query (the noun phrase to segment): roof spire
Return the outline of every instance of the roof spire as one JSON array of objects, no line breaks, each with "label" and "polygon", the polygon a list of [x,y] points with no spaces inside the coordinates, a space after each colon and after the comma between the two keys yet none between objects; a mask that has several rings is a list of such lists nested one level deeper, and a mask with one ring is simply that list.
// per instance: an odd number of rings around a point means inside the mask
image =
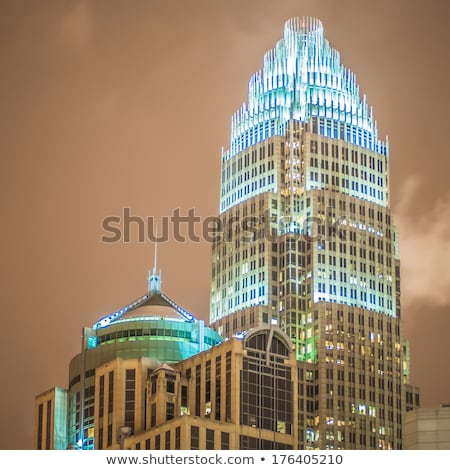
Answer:
[{"label": "roof spire", "polygon": [[152,274],[149,269],[148,282],[148,292],[151,294],[160,293],[161,291],[161,273],[157,274],[157,243],[155,239],[154,254],[154,264]]}]

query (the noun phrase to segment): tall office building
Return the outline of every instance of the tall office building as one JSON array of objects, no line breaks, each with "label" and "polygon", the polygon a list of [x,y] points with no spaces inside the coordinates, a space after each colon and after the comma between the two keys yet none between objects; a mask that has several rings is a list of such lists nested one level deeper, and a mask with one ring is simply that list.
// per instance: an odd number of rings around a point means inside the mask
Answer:
[{"label": "tall office building", "polygon": [[251,77],[248,88],[248,101],[232,116],[230,148],[222,152],[220,214],[223,229],[213,245],[210,314],[211,326],[226,338],[256,326],[275,324],[285,331],[295,345],[297,360],[311,364],[312,383],[308,385],[308,397],[299,405],[305,416],[298,426],[308,448],[362,448],[399,449],[402,444],[402,417],[406,407],[405,393],[409,376],[407,346],[401,334],[400,267],[397,231],[390,210],[389,151],[387,140],[380,139],[372,111],[358,87],[355,75],[342,65],[339,54],[325,38],[322,23],[314,18],[293,18],[285,24],[283,37],[264,56],[262,68]]}]

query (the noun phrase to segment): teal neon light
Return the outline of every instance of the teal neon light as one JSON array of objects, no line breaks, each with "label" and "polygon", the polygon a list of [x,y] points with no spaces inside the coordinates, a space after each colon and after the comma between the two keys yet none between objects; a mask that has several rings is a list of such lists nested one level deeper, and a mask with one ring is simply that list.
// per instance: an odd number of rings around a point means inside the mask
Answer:
[{"label": "teal neon light", "polygon": [[365,95],[361,99],[355,75],[341,64],[339,52],[330,46],[329,42],[324,38],[322,22],[314,18],[291,18],[285,25],[283,38],[277,43],[275,48],[265,54],[262,68],[251,77],[248,88],[248,101],[232,116],[231,129],[231,144],[229,152],[224,153],[223,158],[230,158],[246,148],[274,135],[284,135],[288,121],[292,119],[306,121],[314,116],[343,125],[332,126],[324,125],[322,129],[318,128],[317,132],[330,137],[338,137],[371,150],[387,155],[386,144],[378,140],[376,123],[373,118],[372,109],[368,107]]},{"label": "teal neon light", "polygon": [[[113,322],[118,320],[126,313],[139,307],[147,301],[152,295],[150,293],[140,298],[119,310],[100,319],[96,323],[93,327],[95,329],[104,328],[108,326]],[[181,307],[177,304],[171,299],[167,296],[161,292],[156,295],[158,295],[177,311],[177,312],[185,321],[192,322],[196,321],[194,315],[189,312]]]}]

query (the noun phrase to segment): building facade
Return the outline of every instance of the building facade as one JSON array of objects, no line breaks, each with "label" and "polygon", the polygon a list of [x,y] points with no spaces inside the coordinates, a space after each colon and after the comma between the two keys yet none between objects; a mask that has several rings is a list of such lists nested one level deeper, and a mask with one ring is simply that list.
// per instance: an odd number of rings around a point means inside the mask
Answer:
[{"label": "building facade", "polygon": [[450,405],[447,404],[437,408],[425,408],[415,409],[407,412],[405,416],[405,437],[404,448],[408,450],[450,450]]},{"label": "building facade", "polygon": [[148,379],[147,394],[147,420],[146,431],[126,438],[123,445],[124,449],[197,449],[201,450],[216,449],[299,449],[298,368],[293,345],[285,333],[276,327],[263,327],[253,329],[238,337],[234,337],[214,347],[170,367],[166,365],[154,370]]},{"label": "building facade", "polygon": [[55,387],[40,394],[35,399],[34,434],[35,450],[41,450],[64,449],[68,446],[67,433],[67,390],[59,387]]},{"label": "building facade", "polygon": [[309,391],[315,405],[304,409],[307,448],[336,449],[398,449],[402,447],[402,421],[406,408],[406,389],[410,390],[408,346],[401,332],[399,237],[390,210],[389,157],[388,141],[379,138],[372,111],[358,87],[355,75],[341,64],[339,53],[325,39],[321,22],[312,18],[295,18],[286,22],[282,39],[264,57],[263,66],[249,81],[247,102],[232,116],[230,148],[222,153],[220,208],[221,230],[213,243],[210,316],[211,326],[226,338],[252,327],[274,324],[284,330],[296,347],[297,360],[317,365],[317,374]]}]

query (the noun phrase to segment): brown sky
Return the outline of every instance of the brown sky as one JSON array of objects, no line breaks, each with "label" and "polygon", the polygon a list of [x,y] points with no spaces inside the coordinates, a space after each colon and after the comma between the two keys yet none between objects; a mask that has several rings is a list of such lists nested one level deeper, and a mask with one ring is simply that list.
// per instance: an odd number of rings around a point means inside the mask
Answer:
[{"label": "brown sky", "polygon": [[[340,51],[343,63],[356,73],[361,89],[374,109],[381,136],[388,134],[390,143],[392,206],[401,232],[401,245],[404,331],[411,341],[413,381],[421,387],[424,406],[434,406],[450,401],[449,345],[450,317],[450,210],[448,130],[450,105],[449,92],[450,3],[444,0],[312,1],[215,0],[51,1],[0,0],[0,180],[2,225],[0,290],[2,314],[0,413],[0,449],[32,449],[34,396],[55,385],[66,387],[69,359],[79,352],[81,329],[145,292],[147,270],[153,263],[153,247],[148,243],[101,243],[102,219],[129,207],[134,215],[161,217],[179,207],[183,213],[193,206],[201,218],[218,213],[220,150],[229,144],[230,116],[245,100],[249,76],[262,66],[262,55],[280,38],[285,20],[293,16],[313,15],[322,20],[328,40]],[[158,256],[163,274],[163,290],[199,318],[208,319],[209,291],[209,243],[161,243]]]}]

